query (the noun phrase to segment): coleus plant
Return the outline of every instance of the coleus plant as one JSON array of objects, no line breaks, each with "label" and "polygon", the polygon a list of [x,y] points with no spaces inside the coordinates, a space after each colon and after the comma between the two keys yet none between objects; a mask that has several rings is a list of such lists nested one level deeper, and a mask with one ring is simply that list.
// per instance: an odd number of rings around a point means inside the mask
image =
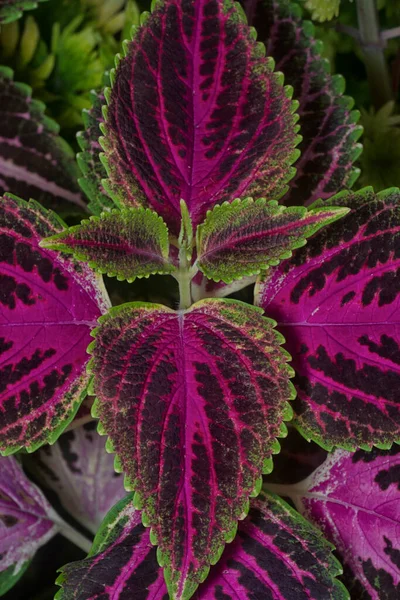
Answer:
[{"label": "coleus plant", "polygon": [[[359,460],[384,456],[390,463],[386,470],[397,475],[396,453],[388,450],[400,437],[399,411],[396,393],[399,375],[398,296],[400,193],[396,188],[376,195],[370,188],[349,192],[358,172],[352,166],[360,151],[358,117],[339,77],[330,77],[309,23],[302,21],[298,8],[283,0],[243,3],[250,19],[260,19],[260,43],[239,5],[227,0],[163,0],[144,15],[109,76],[110,86],[95,95],[93,107],[86,115],[87,130],[80,135],[82,182],[93,216],[72,228],[34,201],[26,202],[9,193],[11,184],[6,182],[0,212],[0,326],[1,384],[0,450],[7,455],[25,448],[30,452],[56,440],[73,419],[86,394],[96,396],[92,411],[109,452],[115,453],[115,471],[125,473],[125,488],[132,492],[112,509],[100,529],[88,558],[63,568],[59,598],[225,599],[346,599],[349,593],[335,578],[341,570],[322,534],[285,502],[262,487],[262,475],[269,472],[290,418],[303,435],[329,450],[338,445],[346,451],[324,465],[323,475],[300,489],[329,498],[352,493],[338,488],[337,472],[363,477],[351,451],[381,449]],[[347,567],[370,597],[378,599],[385,572],[395,587],[399,548],[391,529],[374,556],[360,547],[365,577],[349,557],[351,538],[340,541],[328,510],[304,500],[300,509],[335,541]],[[100,274],[130,281],[156,274],[174,277],[179,288],[180,306],[135,302],[111,308]],[[10,72],[2,74],[25,108],[19,116],[41,140],[47,124],[26,87],[13,83]],[[44,183],[29,169],[16,168],[31,139],[5,133],[3,148],[18,148],[10,165],[17,185],[28,171],[32,187]],[[255,306],[225,296],[257,279]],[[395,497],[392,481],[377,458],[376,475]],[[350,506],[344,504],[336,526],[345,530]],[[7,564],[7,577],[17,577],[12,561]],[[371,582],[372,568],[382,577],[382,583]],[[40,459],[47,475],[54,466]],[[72,470],[86,468],[74,459]],[[365,485],[373,485],[369,468]],[[298,114],[304,138],[298,136]],[[79,506],[71,510],[79,522]]]}]

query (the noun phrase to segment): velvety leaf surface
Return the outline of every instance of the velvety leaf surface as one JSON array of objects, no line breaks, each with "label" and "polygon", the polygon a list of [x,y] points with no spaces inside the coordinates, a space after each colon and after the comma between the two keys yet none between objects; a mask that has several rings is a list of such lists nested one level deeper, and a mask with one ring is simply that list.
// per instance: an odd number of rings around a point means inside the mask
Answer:
[{"label": "velvety leaf surface", "polygon": [[400,594],[400,446],[394,445],[391,450],[383,450],[373,449],[371,453],[360,450],[353,454],[339,449],[306,480],[294,486],[289,486],[288,492],[301,512],[323,530],[328,540],[335,544],[341,559],[346,567],[346,581],[352,598],[370,600],[396,600]]},{"label": "velvety leaf surface", "polygon": [[273,322],[264,318],[256,308],[239,302],[223,300],[208,300],[197,304],[186,311],[174,311],[160,305],[134,303],[113,309],[102,320],[92,347],[91,371],[94,375],[95,411],[118,456],[117,466],[129,476],[128,484],[137,491],[136,504],[144,507],[144,519],[153,529],[153,538],[159,545],[159,561],[165,568],[165,575],[172,598],[189,598],[208,572],[209,564],[218,560],[226,540],[233,539],[238,519],[244,515],[248,507],[248,497],[257,491],[262,471],[270,470],[270,456],[278,447],[275,437],[286,432],[283,421],[291,415],[287,400],[293,397],[293,390],[288,378],[293,374],[286,364],[288,357],[281,349],[282,338],[272,328]]},{"label": "velvety leaf surface", "polygon": [[65,141],[57,135],[59,128],[56,123],[44,115],[44,105],[36,100],[32,99],[32,91],[27,85],[14,82],[12,70],[0,66],[0,195],[6,192],[11,192],[26,200],[32,198],[55,210],[68,204],[70,209],[77,205],[82,209],[86,207],[81,195],[77,179],[77,168],[72,151]]},{"label": "velvety leaf surface", "polygon": [[85,372],[88,357],[86,351],[90,338],[90,329],[97,323],[97,319],[108,306],[101,280],[85,265],[49,250],[40,249],[38,245],[41,238],[62,231],[61,221],[34,202],[27,203],[7,195],[0,202],[0,451],[12,452],[24,446],[32,450],[47,441],[54,441],[72,418],[87,387],[88,377]]},{"label": "velvety leaf surface", "polygon": [[198,267],[208,278],[229,283],[242,277],[254,275],[285,258],[291,257],[291,250],[304,245],[307,237],[311,236],[320,228],[342,217],[348,210],[337,207],[307,211],[304,207],[294,207],[288,208],[281,206],[275,201],[268,202],[263,198],[254,201],[251,197],[244,200],[236,199],[230,204],[226,203],[217,206],[208,213],[205,223],[198,227],[197,234]]},{"label": "velvety leaf surface", "polygon": [[[238,534],[233,542],[227,546],[218,564],[211,568],[210,575],[194,595],[195,600],[296,600],[344,600],[348,598],[347,592],[333,577],[341,571],[339,565],[332,556],[330,546],[315,529],[278,497],[264,493],[253,502],[248,517],[239,524]],[[127,598],[146,600],[168,600],[169,596],[156,557],[156,549],[151,546],[149,532],[142,525],[138,513],[134,511],[128,497],[113,509],[103,524],[88,558],[65,566],[58,582],[63,587],[56,600],[120,600]]]},{"label": "velvety leaf surface", "polygon": [[306,437],[329,447],[336,445],[349,449],[377,444],[390,445],[393,440],[400,440],[400,407],[398,389],[400,382],[400,314],[399,310],[400,238],[400,192],[396,188],[375,195],[369,187],[355,194],[345,193],[328,202],[334,205],[345,205],[353,209],[343,219],[317,233],[304,248],[295,251],[292,258],[270,271],[264,283],[260,285],[258,302],[277,323],[287,342],[286,347],[293,358],[298,396],[294,404],[296,422]]},{"label": "velvety leaf surface", "polygon": [[51,507],[39,489],[28,480],[17,461],[11,457],[0,457],[0,591],[4,593],[15,584],[21,576],[38,549],[57,533],[57,527],[51,519]]},{"label": "velvety leaf surface", "polygon": [[233,199],[248,192],[274,199],[281,197],[293,172],[290,165],[297,156],[293,149],[297,142],[290,91],[281,87],[281,76],[272,74],[273,61],[265,58],[265,48],[254,40],[254,36],[232,0],[167,0],[157,3],[154,11],[137,31],[112,77],[113,85],[111,92],[106,95],[108,106],[104,138],[100,140],[105,150],[109,179],[108,190],[117,203],[132,205],[143,204],[150,207],[163,217],[173,234],[178,235],[180,226],[180,199],[185,200],[195,227],[203,220],[207,210],[218,202]]},{"label": "velvety leaf surface", "polygon": [[106,514],[114,504],[126,495],[121,474],[114,472],[114,456],[106,452],[104,438],[97,433],[96,422],[92,421],[71,431],[64,433],[53,446],[47,445],[38,450],[35,454],[24,457],[24,465],[33,473],[40,484],[56,492],[63,507],[79,522],[95,534]]},{"label": "velvety leaf surface", "polygon": [[0,25],[12,22],[21,17],[23,10],[29,10],[37,7],[38,3],[46,0],[0,0]]},{"label": "velvety leaf surface", "polygon": [[[84,177],[79,178],[79,183],[89,199],[88,208],[95,214],[100,215],[102,211],[112,209],[115,205],[104,189],[102,181],[107,175],[105,168],[100,159],[100,154],[102,150],[98,140],[102,133],[100,129],[100,123],[104,122],[102,111],[102,107],[105,103],[104,92],[91,92],[92,106],[91,108],[82,112],[85,127],[84,131],[78,133],[77,139],[82,150],[77,156],[78,163]],[[109,77],[106,77],[105,85],[109,85]]]},{"label": "velvety leaf surface", "polygon": [[73,253],[75,257],[86,262],[97,271],[116,277],[121,280],[133,281],[137,277],[142,277],[158,273],[171,273],[175,268],[168,263],[169,245],[167,228],[161,217],[149,209],[133,208],[103,213],[100,217],[92,217],[44,241],[40,246],[64,252]]},{"label": "velvety leaf surface", "polygon": [[290,189],[284,198],[285,204],[294,205],[309,203],[320,198],[325,199],[347,187],[351,187],[360,172],[352,166],[361,151],[361,145],[356,143],[363,129],[357,125],[359,113],[351,110],[354,103],[352,99],[343,95],[345,84],[341,75],[329,75],[329,62],[321,56],[322,42],[315,38],[314,27],[311,22],[302,20],[300,7],[289,0],[244,0],[242,3],[258,33],[258,39],[266,44],[267,56],[272,56],[276,62],[276,68],[284,74],[286,83],[294,87],[294,97],[299,103],[300,126],[303,139],[299,146],[302,155],[296,164],[297,174],[290,184]]}]

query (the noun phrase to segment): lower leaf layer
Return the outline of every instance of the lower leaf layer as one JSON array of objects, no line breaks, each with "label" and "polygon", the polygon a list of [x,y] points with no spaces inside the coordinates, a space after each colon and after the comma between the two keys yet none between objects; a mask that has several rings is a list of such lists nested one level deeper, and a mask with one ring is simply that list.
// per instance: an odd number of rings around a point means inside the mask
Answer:
[{"label": "lower leaf layer", "polygon": [[270,469],[270,455],[279,448],[275,437],[286,432],[282,421],[291,415],[286,401],[294,397],[289,379],[292,373],[286,362],[289,356],[280,348],[283,338],[272,329],[274,323],[262,316],[259,309],[235,301],[209,300],[198,303],[188,310],[175,312],[160,305],[133,303],[112,310],[101,321],[92,349],[91,371],[94,375],[94,390],[97,396],[95,411],[118,456],[117,467],[127,473],[131,489],[137,490],[136,505],[144,508],[144,523],[152,527],[152,540],[159,544],[159,560],[164,569],[171,597],[189,599],[221,554],[225,541],[233,540],[238,520],[247,513],[249,495],[257,493],[261,473]]},{"label": "lower leaf layer", "polygon": [[[253,502],[248,517],[240,523],[237,537],[225,550],[219,563],[212,568],[209,576],[194,595],[196,600],[348,600],[346,589],[333,578],[341,572],[340,565],[331,554],[331,546],[322,538],[321,534],[277,496],[264,493]],[[112,509],[106,518],[95,540],[92,550],[87,559],[65,566],[57,582],[63,587],[56,596],[57,600],[168,600],[169,596],[156,556],[156,549],[151,546],[149,532],[141,523],[140,514],[132,507],[132,497],[128,496]]]}]

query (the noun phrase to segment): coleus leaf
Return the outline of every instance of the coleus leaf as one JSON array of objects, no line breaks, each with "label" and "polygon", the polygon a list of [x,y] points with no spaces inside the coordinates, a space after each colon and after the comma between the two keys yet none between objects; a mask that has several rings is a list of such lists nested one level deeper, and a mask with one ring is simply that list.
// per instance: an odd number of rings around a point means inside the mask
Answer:
[{"label": "coleus leaf", "polygon": [[[79,184],[89,199],[88,207],[92,213],[99,215],[105,210],[111,210],[115,205],[103,187],[102,180],[106,178],[107,174],[105,168],[100,159],[100,154],[102,150],[98,140],[101,135],[100,125],[104,120],[102,113],[102,107],[105,102],[104,91],[97,92],[93,91],[91,93],[92,106],[89,110],[85,109],[82,112],[85,130],[77,134],[77,139],[81,148],[82,152],[77,154],[77,160],[83,175],[79,180]],[[109,77],[105,76],[105,86],[110,84]]]},{"label": "coleus leaf", "polygon": [[63,507],[79,522],[92,532],[96,533],[105,515],[114,504],[126,495],[124,489],[122,476],[114,471],[114,457],[105,451],[104,440],[96,431],[96,423],[93,421],[63,434],[53,446],[48,445],[44,446],[35,453],[24,458],[24,465],[33,473],[40,484],[56,492]]},{"label": "coleus leaf", "polygon": [[294,148],[297,143],[294,106],[290,100],[291,90],[282,87],[282,75],[273,73],[273,60],[265,58],[265,48],[254,40],[254,33],[246,24],[234,2],[227,0],[167,0],[156,3],[153,13],[147,16],[131,42],[126,45],[126,56],[121,59],[115,72],[111,71],[112,89],[106,92],[107,105],[104,138],[99,139],[105,151],[104,161],[108,172],[107,190],[118,204],[149,206],[164,218],[173,235],[178,236],[180,225],[180,199],[185,200],[195,228],[204,218],[207,210],[218,202],[231,200],[247,192],[277,200],[282,194],[294,170],[290,166],[298,155]]},{"label": "coleus leaf", "polygon": [[248,198],[244,200],[237,199],[230,203],[216,206],[213,210],[208,212],[205,222],[197,228],[197,265],[208,278],[229,283],[240,278],[257,274],[283,259],[291,256],[291,251],[305,244],[306,238],[312,235],[322,227],[340,218],[348,212],[347,208],[329,207],[307,211],[304,207],[286,207],[279,205],[277,201],[267,202],[265,198],[255,200]]},{"label": "coleus leaf", "polygon": [[296,374],[295,384],[298,394],[294,404],[295,422],[307,439],[313,439],[328,449],[335,445],[349,450],[358,447],[387,446],[400,438],[400,407],[397,389],[400,382],[400,325],[399,321],[400,225],[400,193],[398,189],[391,189],[376,195],[370,187],[355,193],[342,193],[329,201],[330,205],[350,207],[352,211],[338,222],[317,233],[304,248],[295,251],[292,258],[269,271],[264,282],[260,284],[257,302],[265,309],[266,313],[277,321],[279,330],[285,335],[287,350],[291,353]]},{"label": "coleus leaf", "polygon": [[77,168],[72,150],[58,134],[59,128],[56,123],[44,115],[44,104],[32,98],[32,90],[27,85],[14,82],[11,69],[0,66],[0,195],[8,191],[27,200],[32,198],[43,203],[46,207],[58,209],[68,207],[68,211],[75,206],[85,209],[86,205],[81,196],[77,179]]},{"label": "coleus leaf", "polygon": [[38,3],[46,0],[0,0],[0,25],[3,25],[7,23],[11,23],[21,17],[24,10],[30,10],[36,8],[38,5]]},{"label": "coleus leaf", "polygon": [[58,529],[52,518],[53,510],[40,490],[27,479],[16,459],[9,457],[0,457],[0,593],[4,594],[7,590],[11,588],[22,575],[36,551],[57,533]]},{"label": "coleus leaf", "polygon": [[10,195],[5,195],[0,202],[0,451],[10,453],[24,447],[31,451],[46,442],[53,442],[73,417],[87,388],[88,376],[84,371],[88,360],[86,349],[90,339],[90,330],[97,322],[97,318],[110,306],[100,279],[86,265],[49,250],[38,248],[41,238],[62,230],[62,222],[53,214],[48,212],[35,202],[26,203]]},{"label": "coleus leaf", "polygon": [[395,445],[389,450],[373,449],[370,453],[360,450],[353,454],[339,449],[328,457],[324,464],[305,480],[292,486],[280,486],[278,489],[293,500],[297,508],[320,528],[331,542],[335,544],[338,553],[345,566],[345,580],[353,599],[367,598],[371,600],[393,600],[400,596],[400,571],[399,567],[400,543],[400,447]]},{"label": "coleus leaf", "polygon": [[102,273],[106,273],[110,276],[117,276],[119,280],[133,281],[137,277],[142,277],[157,273],[161,274],[171,273],[175,268],[168,262],[169,246],[167,228],[161,217],[152,211],[140,207],[120,210],[114,210],[102,213],[100,217],[94,216],[43,241],[40,246],[73,254],[77,258],[86,262],[93,268]]},{"label": "coleus leaf", "polygon": [[[195,600],[251,600],[257,598],[265,600],[346,600],[348,595],[345,589],[334,577],[341,572],[340,565],[331,554],[331,547],[323,538],[321,534],[277,496],[264,493],[253,501],[248,517],[239,524],[238,536],[225,550],[219,562],[212,568],[209,576],[194,595]],[[57,600],[122,600],[126,598],[145,600],[168,600],[169,596],[156,557],[156,549],[151,545],[149,532],[141,524],[140,515],[133,509],[129,495],[108,514],[96,538],[88,559],[66,565],[57,582],[63,587],[56,596]]]},{"label": "coleus leaf", "polygon": [[[296,164],[296,174],[290,184],[290,188],[283,201],[288,205],[308,204],[320,198],[325,199],[347,187],[351,187],[359,174],[359,169],[352,167],[361,152],[362,146],[356,142],[362,133],[362,128],[356,124],[359,118],[358,111],[351,110],[354,103],[351,98],[343,95],[345,87],[344,80],[340,75],[329,75],[329,61],[322,57],[323,43],[315,37],[315,30],[311,22],[302,20],[300,7],[289,0],[243,0],[242,4],[258,32],[259,38],[266,46],[268,56],[272,56],[276,62],[276,68],[284,74],[286,83],[294,87],[294,97],[299,103],[300,126],[303,139],[299,146],[302,155]],[[322,5],[327,6],[327,0],[323,0]]]},{"label": "coleus leaf", "polygon": [[261,316],[259,309],[239,302],[223,300],[208,300],[196,304],[186,311],[175,311],[160,305],[134,303],[111,309],[108,315],[101,318],[95,341],[89,349],[93,355],[90,365],[94,378],[94,392],[97,397],[93,414],[100,418],[101,432],[106,432],[118,457],[116,468],[127,473],[127,486],[136,490],[136,506],[144,509],[144,522],[152,528],[152,540],[159,544],[159,562],[165,569],[165,577],[172,598],[187,599],[206,576],[210,565],[219,559],[225,542],[233,539],[238,521],[247,512],[249,495],[258,493],[261,473],[270,470],[271,454],[280,447],[275,438],[286,431],[283,421],[292,415],[287,400],[293,398],[293,389],[289,381],[292,372],[286,363],[288,355],[279,348],[283,340],[273,329],[273,322]]}]

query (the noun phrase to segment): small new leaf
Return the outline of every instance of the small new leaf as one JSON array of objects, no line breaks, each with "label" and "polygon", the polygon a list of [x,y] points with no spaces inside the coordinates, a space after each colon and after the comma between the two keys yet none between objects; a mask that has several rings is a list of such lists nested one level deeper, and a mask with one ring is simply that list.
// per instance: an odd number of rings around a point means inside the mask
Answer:
[{"label": "small new leaf", "polygon": [[87,220],[43,241],[40,246],[64,252],[72,253],[75,257],[85,261],[93,268],[101,273],[105,273],[110,276],[115,276],[120,280],[132,281],[137,277],[147,277],[152,274],[164,274],[171,273],[174,269],[173,265],[168,263],[168,255],[169,245],[167,228],[161,217],[149,209],[137,208],[131,208],[102,213],[100,217],[94,216]]},{"label": "small new leaf", "polygon": [[198,267],[208,278],[229,283],[240,278],[257,274],[272,265],[276,265],[283,259],[289,258],[293,250],[305,245],[307,239],[322,227],[346,215],[349,209],[341,207],[326,207],[307,211],[304,207],[284,207],[273,201],[268,202],[263,198],[254,201],[251,197],[244,200],[237,199],[231,204],[225,203],[208,212],[206,220],[197,230]]}]

